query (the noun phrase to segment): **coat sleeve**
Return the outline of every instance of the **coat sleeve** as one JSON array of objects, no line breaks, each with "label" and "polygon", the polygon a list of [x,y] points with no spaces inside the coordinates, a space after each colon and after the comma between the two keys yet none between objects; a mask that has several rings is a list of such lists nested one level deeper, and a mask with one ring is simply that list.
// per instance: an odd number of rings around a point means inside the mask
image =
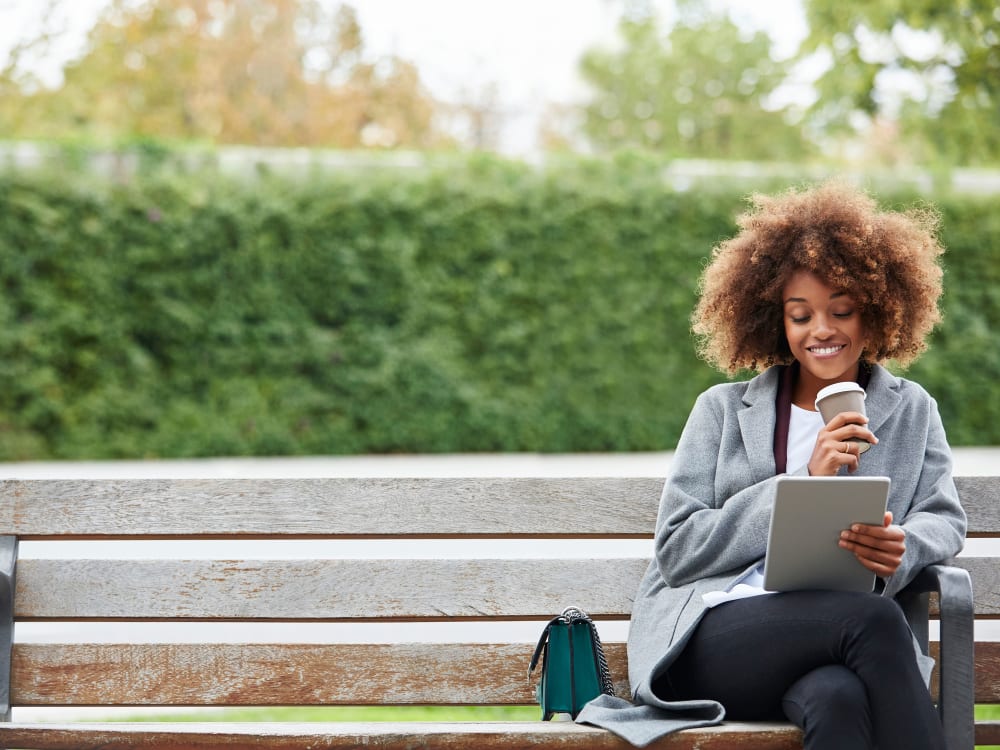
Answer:
[{"label": "coat sleeve", "polygon": [[[678,443],[660,501],[654,540],[655,557],[661,577],[672,588],[703,578],[747,567],[764,556],[776,482],[773,477],[757,483],[741,468],[742,439],[733,414],[726,412],[724,399],[711,389],[698,398]],[[731,495],[726,488],[737,488]]]},{"label": "coat sleeve", "polygon": [[898,511],[894,520],[904,529],[906,548],[901,565],[893,575],[885,581],[884,596],[895,596],[908,584],[921,569],[930,564],[947,560],[957,554],[963,548],[967,525],[966,515],[961,505],[952,475],[952,457],[935,401],[927,395],[926,437],[919,475],[907,509],[900,519]]}]

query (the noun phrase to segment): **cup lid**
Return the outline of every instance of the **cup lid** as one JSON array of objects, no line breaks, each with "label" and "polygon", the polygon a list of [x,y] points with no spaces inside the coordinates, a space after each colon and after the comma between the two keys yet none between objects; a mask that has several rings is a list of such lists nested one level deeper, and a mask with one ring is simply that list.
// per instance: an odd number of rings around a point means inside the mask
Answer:
[{"label": "cup lid", "polygon": [[831,384],[823,388],[817,393],[816,404],[818,410],[818,403],[823,399],[834,394],[846,392],[861,392],[863,399],[867,397],[864,389],[854,381],[844,381]]}]

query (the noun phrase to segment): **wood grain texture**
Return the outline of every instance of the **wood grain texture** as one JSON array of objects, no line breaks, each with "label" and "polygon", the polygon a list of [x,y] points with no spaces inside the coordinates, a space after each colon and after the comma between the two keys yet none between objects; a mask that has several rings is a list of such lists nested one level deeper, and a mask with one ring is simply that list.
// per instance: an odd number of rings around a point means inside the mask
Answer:
[{"label": "wood grain texture", "polygon": [[[529,684],[527,670],[534,644],[461,644],[413,643],[403,644],[15,644],[12,663],[12,703],[19,706],[162,705],[222,706],[227,705],[322,705],[449,704],[521,705],[534,703],[535,675]],[[608,643],[605,650],[618,695],[628,696],[625,646],[621,643]]]},{"label": "wood grain texture", "polygon": [[1000,537],[1000,476],[961,476],[954,479],[963,506],[968,516],[968,535],[978,537]]},{"label": "wood grain texture", "polygon": [[[975,644],[974,665],[974,698],[976,703],[987,704],[1000,703],[1000,642],[980,641]],[[938,670],[936,666],[931,681],[931,693],[936,701],[938,694]],[[936,659],[939,655],[939,642],[930,642],[930,655]]]},{"label": "wood grain texture", "polygon": [[[103,750],[111,748],[134,748],[142,750],[200,750],[265,748],[269,750],[338,750],[373,747],[383,750],[493,750],[536,750],[563,748],[577,750],[634,750],[627,742],[606,731],[570,723],[527,722],[499,723],[306,724],[258,725],[236,724],[102,724],[45,726],[17,724],[0,725],[0,742],[3,746],[40,750]],[[647,746],[648,750],[801,750],[801,732],[789,724],[752,724],[726,723],[721,726],[675,733]]]},{"label": "wood grain texture", "polygon": [[993,618],[1000,617],[1000,558],[994,557],[970,557],[957,557],[948,564],[965,569],[969,572],[972,581],[975,613],[977,618]]},{"label": "wood grain texture", "polygon": [[[234,536],[278,535],[283,536],[537,536],[584,535],[651,536],[663,479],[649,478],[344,479],[0,480],[0,533],[25,537]],[[1000,536],[1000,484],[995,477],[956,477],[972,536]]]},{"label": "wood grain texture", "polygon": [[[15,644],[12,671],[12,696],[15,705],[301,705],[464,704],[519,705],[534,703],[534,678],[529,682],[525,677],[532,644],[62,644]],[[979,642],[975,654],[975,695],[977,703],[1000,703],[1000,642]],[[618,695],[629,696],[625,644],[610,641],[604,646]]]},{"label": "wood grain texture", "polygon": [[982,641],[975,644],[974,660],[975,678],[975,694],[977,703],[1000,703],[1000,642],[988,642]]},{"label": "wood grain texture", "polygon": [[627,616],[646,561],[638,558],[598,559],[473,560],[281,560],[259,561],[167,560],[22,560],[17,568],[15,617],[39,619],[217,619],[318,620],[443,618],[459,619],[552,617],[570,602],[595,616]]},{"label": "wood grain texture", "polygon": [[596,535],[651,536],[663,480],[626,478],[534,479],[526,478],[470,479],[361,479],[8,480],[0,482],[0,533],[25,537],[234,536],[363,536],[386,537],[427,536],[521,536]]},{"label": "wood grain texture", "polygon": [[975,731],[975,741],[977,746],[982,745],[1000,745],[1000,721],[977,721]]},{"label": "wood grain texture", "polygon": [[[630,614],[634,593],[649,561],[641,558],[541,559],[426,560],[421,559],[347,560],[99,560],[25,559],[18,563],[15,616],[20,619],[91,619],[272,620],[437,619],[530,618],[548,616],[563,609],[568,601],[597,617],[626,617]],[[1000,617],[1000,567],[994,557],[961,557],[952,563],[969,571],[973,581],[976,615],[982,618]],[[932,614],[937,615],[936,597],[932,602]]]}]

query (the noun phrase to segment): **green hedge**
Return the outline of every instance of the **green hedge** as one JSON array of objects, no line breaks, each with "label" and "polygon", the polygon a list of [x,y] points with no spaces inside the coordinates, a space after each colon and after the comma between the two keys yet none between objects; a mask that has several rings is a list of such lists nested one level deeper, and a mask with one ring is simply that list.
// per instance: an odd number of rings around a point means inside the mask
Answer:
[{"label": "green hedge", "polygon": [[[580,162],[541,171],[501,160],[473,159],[449,169],[363,173],[302,179],[268,177],[244,181],[210,174],[162,175],[119,184],[90,177],[11,174],[0,177],[0,460],[475,451],[603,451],[671,449],[697,393],[723,377],[695,358],[688,322],[698,274],[712,246],[734,230],[734,216],[744,207],[745,187],[674,192],[653,165]],[[946,319],[929,354],[909,371],[938,397],[953,444],[1000,444],[1000,349],[990,331],[1000,319],[1000,218],[990,202],[941,196],[947,261]]]}]

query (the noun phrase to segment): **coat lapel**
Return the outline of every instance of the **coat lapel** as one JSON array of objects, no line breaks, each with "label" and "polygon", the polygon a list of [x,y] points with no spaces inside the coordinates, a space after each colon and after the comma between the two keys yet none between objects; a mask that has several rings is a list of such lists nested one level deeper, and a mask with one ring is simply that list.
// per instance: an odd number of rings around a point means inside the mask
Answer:
[{"label": "coat lapel", "polygon": [[762,481],[775,475],[775,460],[774,455],[775,405],[780,367],[773,367],[749,381],[747,389],[743,396],[744,408],[739,411],[738,416],[744,445],[746,449],[751,470],[756,481]]},{"label": "coat lapel", "polygon": [[881,366],[874,365],[868,386],[865,402],[865,408],[869,421],[869,429],[877,436],[880,428],[899,405],[902,399],[899,393],[900,380]]}]

